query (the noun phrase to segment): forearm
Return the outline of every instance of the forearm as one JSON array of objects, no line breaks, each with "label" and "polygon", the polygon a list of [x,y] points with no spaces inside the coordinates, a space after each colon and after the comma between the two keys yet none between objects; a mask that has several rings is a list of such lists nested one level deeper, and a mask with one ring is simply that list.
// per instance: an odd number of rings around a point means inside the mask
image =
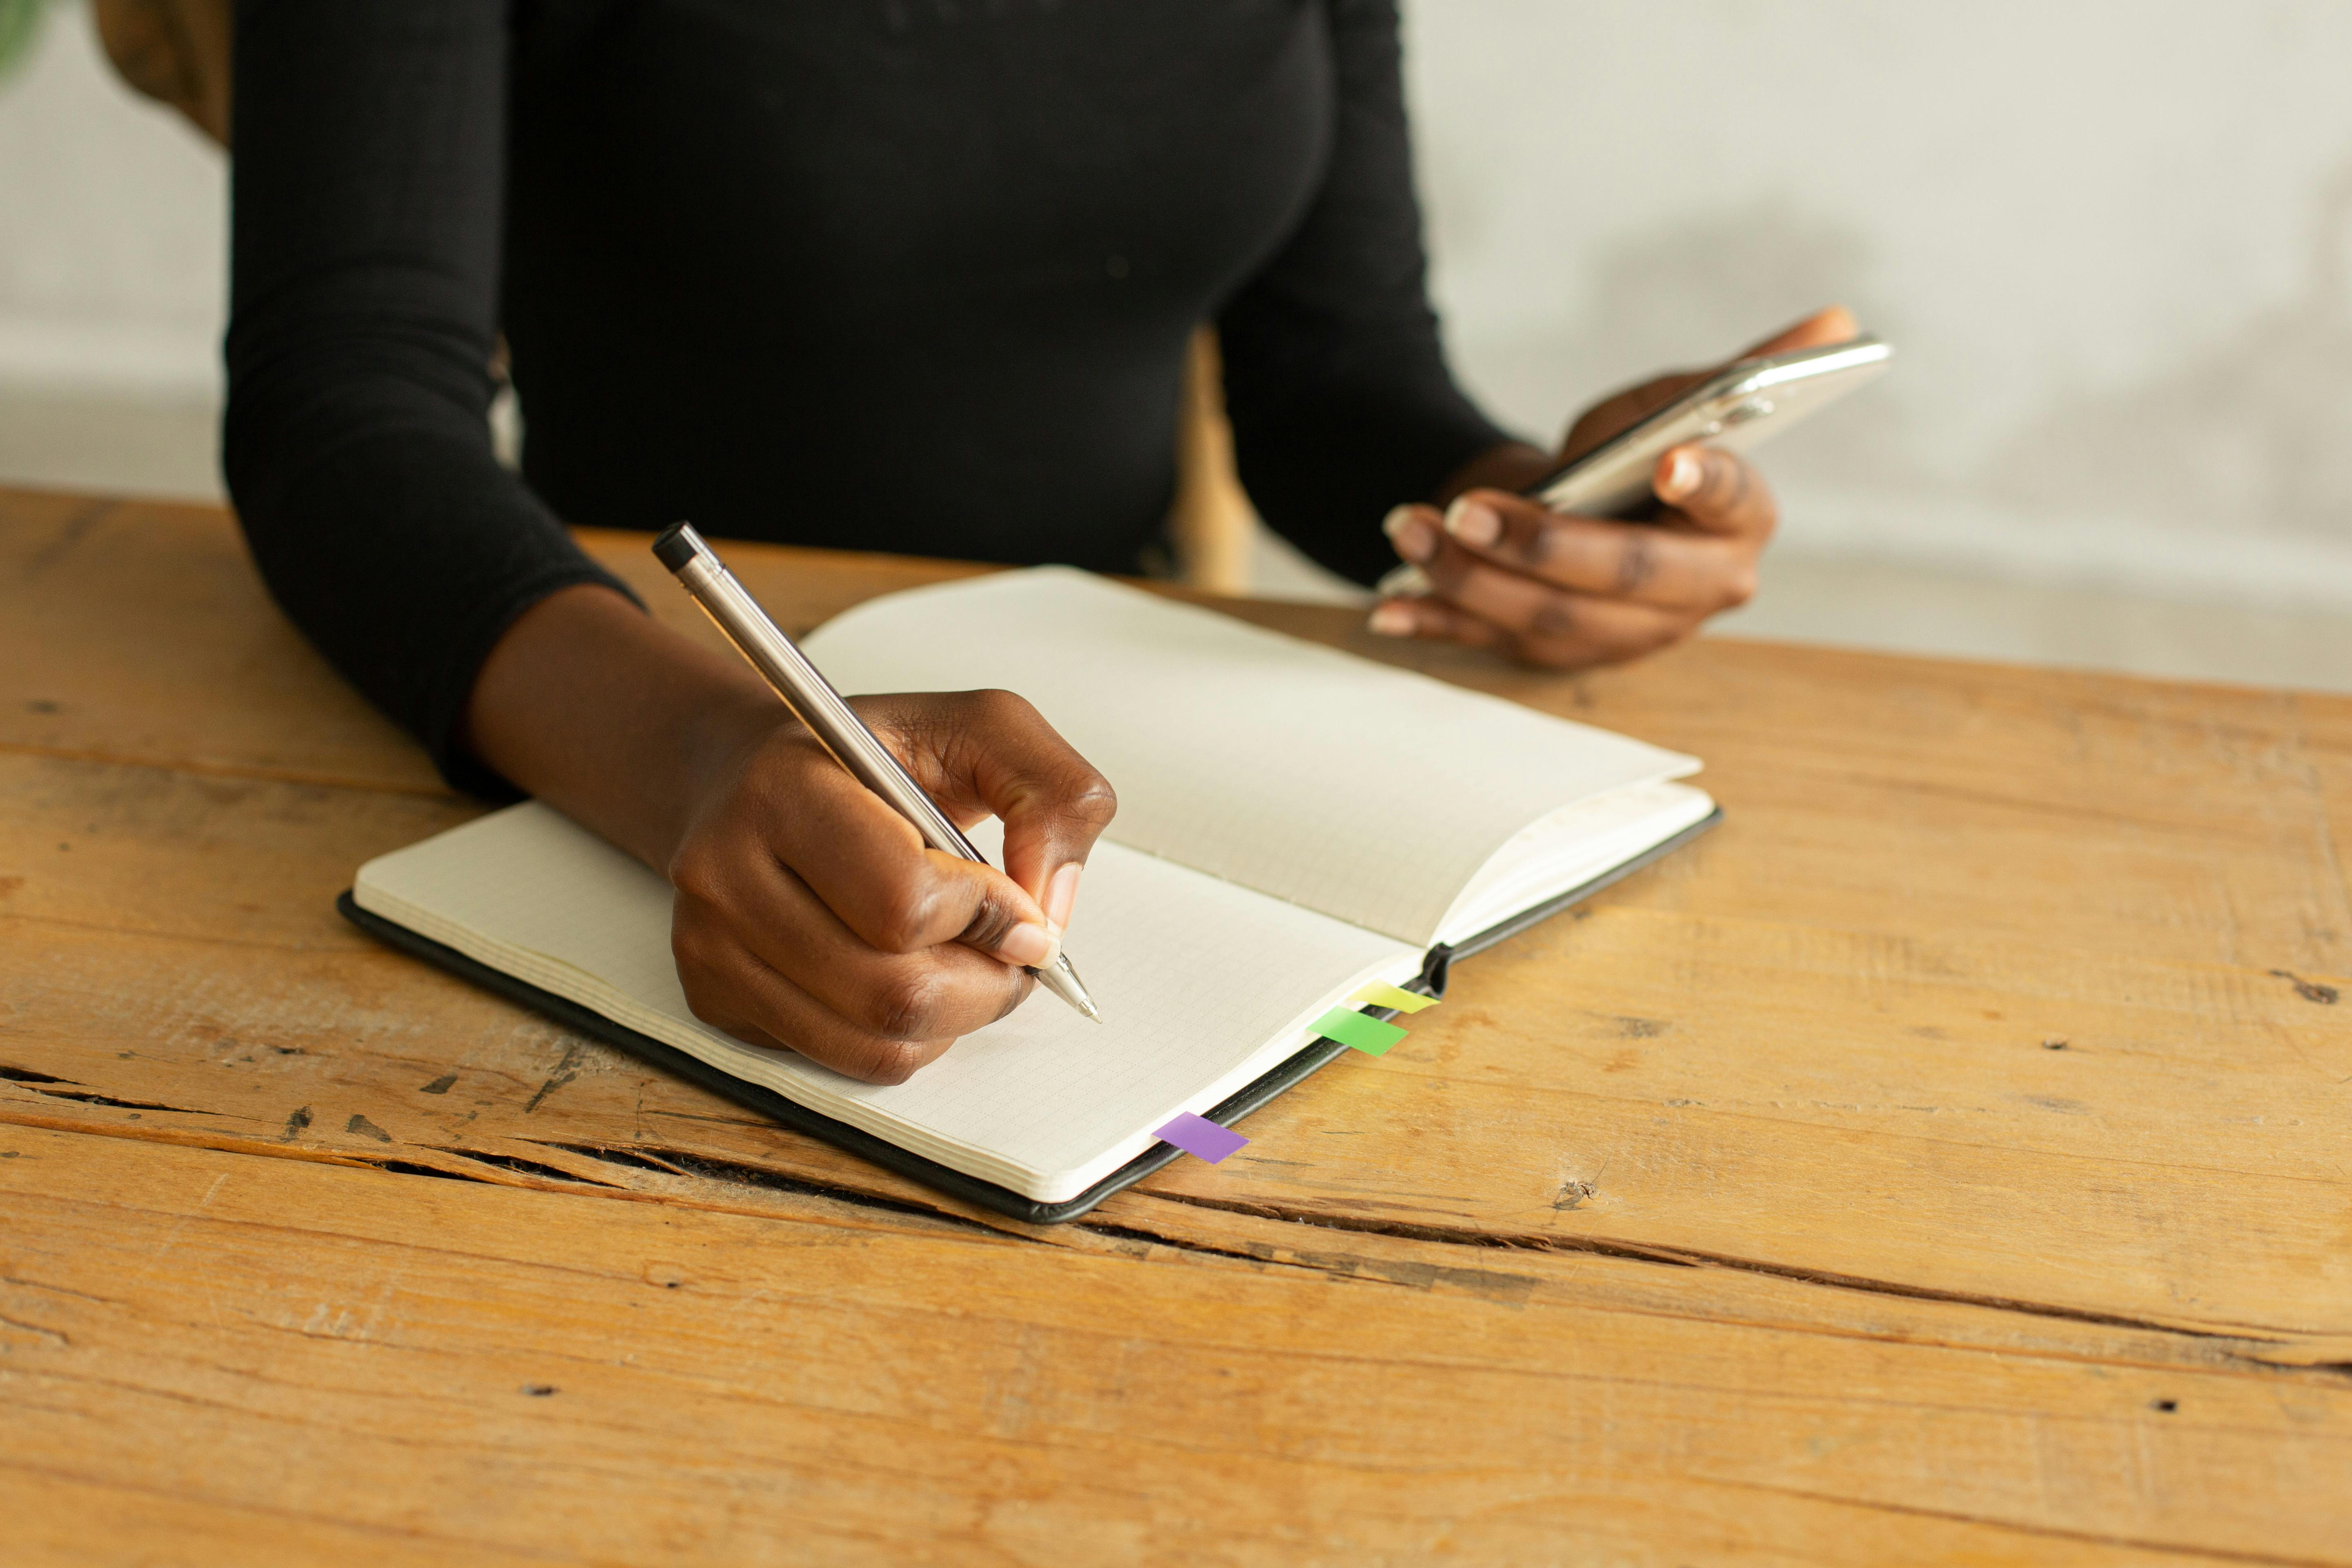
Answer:
[{"label": "forearm", "polygon": [[834,762],[749,668],[668,631],[609,588],[578,584],[550,595],[517,619],[491,650],[467,703],[467,739],[481,761],[661,872],[674,889],[670,942],[681,987],[697,1017],[761,1048],[789,1048],[853,1077],[892,1084],[1021,1003],[1032,984],[1023,970],[1050,958],[1055,925],[1068,923],[1077,869],[1115,805],[1108,784],[1026,704],[1001,691],[856,699],[860,714],[954,820],[1002,819],[1008,867],[1027,867],[1025,885],[991,867],[929,850],[910,825]]},{"label": "forearm", "polygon": [[517,619],[493,647],[474,685],[466,712],[466,742],[481,763],[658,870],[666,868],[685,836],[699,795],[698,782],[713,775],[750,732],[771,726],[780,705],[763,682],[743,663],[705,649],[654,620],[618,594],[599,586],[575,585],[551,595]]},{"label": "forearm", "polygon": [[498,311],[509,47],[508,8],[449,0],[335,0],[334,4],[239,5],[236,24],[232,318],[225,347],[230,390],[223,431],[223,470],[261,574],[291,620],[369,699],[423,741],[453,784],[484,794],[504,793],[464,742],[467,704],[487,654],[534,605],[587,582],[618,585],[574,546],[555,516],[493,458],[486,420]]},{"label": "forearm", "polygon": [[1265,522],[1323,566],[1367,584],[1393,564],[1379,530],[1380,520],[1400,501],[1434,499],[1486,455],[1509,444],[1507,436],[1453,397],[1386,396],[1390,388],[1335,380],[1297,396],[1288,417],[1269,420],[1245,400],[1236,403],[1234,415],[1238,475]]}]

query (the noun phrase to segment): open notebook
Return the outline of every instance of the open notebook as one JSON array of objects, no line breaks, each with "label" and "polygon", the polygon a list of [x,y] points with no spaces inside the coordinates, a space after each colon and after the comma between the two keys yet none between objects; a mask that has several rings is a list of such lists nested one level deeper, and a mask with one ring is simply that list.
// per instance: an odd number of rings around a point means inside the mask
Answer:
[{"label": "open notebook", "polygon": [[[510,807],[362,866],[343,908],[369,929],[867,1155],[1032,1220],[1067,1218],[1172,1155],[1154,1131],[1184,1110],[1228,1121],[1339,1052],[1308,1026],[1370,979],[1436,993],[1450,960],[1551,911],[1696,831],[1715,816],[1706,795],[1671,781],[1696,771],[1696,760],[1273,633],[1065,568],[1038,568],[908,591],[851,609],[802,643],[844,692],[1003,687],[1024,694],[1115,784],[1120,809],[1089,861],[1067,942],[1105,1020],[1087,1021],[1043,991],[898,1087],[866,1086],[795,1056],[748,1047],[698,1022],[688,1008],[669,955],[669,889],[658,876],[538,804]],[[971,836],[993,858],[1000,845],[992,822]]]}]

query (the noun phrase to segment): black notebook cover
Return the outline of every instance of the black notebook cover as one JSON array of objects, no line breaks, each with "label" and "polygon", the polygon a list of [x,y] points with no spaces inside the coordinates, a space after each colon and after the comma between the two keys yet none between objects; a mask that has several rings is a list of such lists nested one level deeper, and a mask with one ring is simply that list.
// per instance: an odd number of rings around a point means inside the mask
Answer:
[{"label": "black notebook cover", "polygon": [[[1025,1222],[1052,1225],[1084,1215],[1108,1196],[1177,1159],[1183,1151],[1160,1142],[1072,1199],[1044,1203],[919,1155],[861,1130],[810,1110],[770,1089],[732,1076],[659,1040],[618,1024],[583,1005],[511,976],[359,906],[348,889],[337,900],[338,911],[379,940],[734,1101],[786,1126],[970,1203]],[[1527,930],[1686,845],[1722,819],[1719,808],[1704,820],[1576,889],[1507,920],[1456,946],[1431,949],[1422,976],[1405,989],[1442,997],[1452,963]],[[1209,1111],[1206,1119],[1229,1127],[1352,1047],[1318,1039]],[[1365,1009],[1371,1017],[1391,1018],[1393,1009]]]}]

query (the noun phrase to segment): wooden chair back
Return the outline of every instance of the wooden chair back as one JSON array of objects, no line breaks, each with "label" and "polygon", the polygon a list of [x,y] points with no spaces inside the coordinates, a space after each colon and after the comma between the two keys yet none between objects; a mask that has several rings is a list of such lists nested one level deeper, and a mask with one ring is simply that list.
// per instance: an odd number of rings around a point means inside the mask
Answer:
[{"label": "wooden chair back", "polygon": [[93,14],[102,47],[118,73],[133,89],[177,110],[208,138],[226,148],[232,138],[229,120],[233,17],[230,0],[93,0]]}]

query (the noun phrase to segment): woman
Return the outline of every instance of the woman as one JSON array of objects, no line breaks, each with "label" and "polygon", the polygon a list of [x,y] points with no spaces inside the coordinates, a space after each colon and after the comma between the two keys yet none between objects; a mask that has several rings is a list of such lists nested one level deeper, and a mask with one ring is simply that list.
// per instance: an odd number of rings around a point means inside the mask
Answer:
[{"label": "woman", "polygon": [[[1453,385],[1427,304],[1399,79],[1394,0],[247,0],[236,14],[234,290],[223,463],[256,559],[289,615],[464,788],[537,794],[671,878],[679,973],[698,1016],[752,1042],[789,1046],[849,1074],[893,1082],[1015,1005],[1071,915],[1081,864],[1115,808],[1111,788],[1024,702],[1002,693],[900,695],[859,705],[952,814],[1004,820],[1007,875],[940,858],[814,747],[750,671],[664,630],[571,543],[557,521],[653,529],[683,515],[711,534],[1131,572],[1165,516],[1183,346],[1197,321],[1216,321],[1242,477],[1265,519],[1325,564],[1367,581],[1399,555],[1424,565],[1438,594],[1375,611],[1375,630],[1488,644],[1555,666],[1627,657],[1668,642],[1746,594],[1773,516],[1768,491],[1737,458],[1689,448],[1661,464],[1662,529],[1555,519],[1509,495],[1559,460],[1496,428]],[[484,418],[501,330],[530,430],[520,479],[492,460]],[[1658,384],[1588,414],[1570,445],[1591,445],[1661,395]],[[1781,342],[1833,341],[1852,329],[1832,312]]]}]

